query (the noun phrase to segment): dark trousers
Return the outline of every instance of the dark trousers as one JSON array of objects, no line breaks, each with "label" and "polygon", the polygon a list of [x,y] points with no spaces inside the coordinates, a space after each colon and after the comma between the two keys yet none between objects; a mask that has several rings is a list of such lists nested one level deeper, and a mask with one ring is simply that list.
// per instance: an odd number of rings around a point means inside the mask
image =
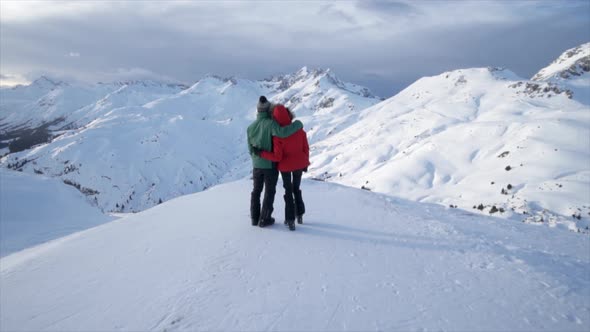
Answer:
[{"label": "dark trousers", "polygon": [[[276,191],[276,186],[278,179],[278,171],[276,168],[270,169],[253,168],[253,190],[251,194],[251,200],[250,213],[253,221],[257,221],[261,219],[268,220],[272,216],[274,199]],[[264,196],[262,206],[262,210],[260,204],[260,197],[264,187]]]},{"label": "dark trousers", "polygon": [[303,170],[298,170],[291,172],[281,172],[281,176],[283,181],[283,186],[285,190],[284,198],[285,202],[285,221],[293,221],[295,218],[295,216],[299,216],[305,214],[305,206],[302,198],[302,194],[300,188],[301,181]]}]

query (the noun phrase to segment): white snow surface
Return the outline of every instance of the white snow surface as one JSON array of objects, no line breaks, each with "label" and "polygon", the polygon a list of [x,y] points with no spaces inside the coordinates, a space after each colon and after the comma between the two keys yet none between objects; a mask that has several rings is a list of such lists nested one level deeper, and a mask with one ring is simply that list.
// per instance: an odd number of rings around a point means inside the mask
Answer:
[{"label": "white snow surface", "polygon": [[203,192],[178,198],[140,213],[8,256],[0,258],[0,326],[3,331],[173,331],[181,330],[234,331],[366,331],[370,330],[437,331],[588,331],[590,327],[590,238],[571,232],[560,232],[429,204],[412,202],[335,184],[305,180],[302,187],[307,207],[304,223],[291,232],[282,225],[282,199],[275,202],[276,225],[263,229],[250,226],[248,205],[251,182],[242,180],[217,186]]},{"label": "white snow surface", "polygon": [[2,256],[34,246],[47,241],[56,239],[84,229],[90,228],[115,219],[104,214],[97,208],[90,206],[83,195],[73,187],[67,186],[55,179],[7,170],[0,168],[0,256]]}]

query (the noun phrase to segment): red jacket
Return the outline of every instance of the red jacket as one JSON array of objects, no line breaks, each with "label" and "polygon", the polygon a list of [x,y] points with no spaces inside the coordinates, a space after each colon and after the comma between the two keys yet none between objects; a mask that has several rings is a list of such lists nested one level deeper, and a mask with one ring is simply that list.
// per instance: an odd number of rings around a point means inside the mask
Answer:
[{"label": "red jacket", "polygon": [[[286,138],[279,138],[273,135],[273,152],[264,151],[261,153],[261,157],[278,163],[278,171],[287,172],[303,169],[310,165],[309,158],[309,147],[306,134],[304,130],[300,129],[292,135]],[[292,120],[289,113],[283,105],[277,105],[274,109],[273,114],[273,118],[283,127],[290,124]]]}]

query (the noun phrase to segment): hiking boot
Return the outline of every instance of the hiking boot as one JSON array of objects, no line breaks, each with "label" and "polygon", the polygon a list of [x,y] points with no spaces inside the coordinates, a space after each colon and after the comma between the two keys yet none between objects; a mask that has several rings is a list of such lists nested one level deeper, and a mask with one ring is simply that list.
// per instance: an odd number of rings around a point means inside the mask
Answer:
[{"label": "hiking boot", "polygon": [[258,226],[259,223],[257,219],[251,219],[251,222],[252,226]]},{"label": "hiking boot", "polygon": [[302,224],[303,222],[303,218],[302,220],[303,215],[298,215],[297,218],[297,222],[298,224]]},{"label": "hiking boot", "polygon": [[293,220],[290,220],[286,221],[286,222],[288,226],[289,230],[294,231],[296,229],[295,226],[295,221]]},{"label": "hiking boot", "polygon": [[271,217],[272,218],[266,219],[267,220],[261,218],[258,224],[258,226],[262,228],[263,227],[269,226],[274,224],[275,223],[275,219]]}]

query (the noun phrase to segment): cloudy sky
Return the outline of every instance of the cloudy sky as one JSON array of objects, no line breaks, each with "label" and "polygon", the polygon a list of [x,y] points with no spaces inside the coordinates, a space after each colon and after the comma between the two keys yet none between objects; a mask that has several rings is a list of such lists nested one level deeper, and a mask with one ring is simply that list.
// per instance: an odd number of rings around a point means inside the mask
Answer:
[{"label": "cloudy sky", "polygon": [[260,79],[276,74],[293,72],[303,66],[329,68],[343,80],[367,86],[380,96],[389,97],[422,76],[438,74],[447,70],[472,67],[497,66],[507,67],[523,77],[530,77],[567,49],[590,41],[590,0],[544,1],[387,1],[376,0],[348,1],[108,1],[21,1],[1,0],[0,5],[0,81],[5,84],[32,80],[41,75],[92,82],[149,78],[192,83],[208,73],[226,76]]}]

